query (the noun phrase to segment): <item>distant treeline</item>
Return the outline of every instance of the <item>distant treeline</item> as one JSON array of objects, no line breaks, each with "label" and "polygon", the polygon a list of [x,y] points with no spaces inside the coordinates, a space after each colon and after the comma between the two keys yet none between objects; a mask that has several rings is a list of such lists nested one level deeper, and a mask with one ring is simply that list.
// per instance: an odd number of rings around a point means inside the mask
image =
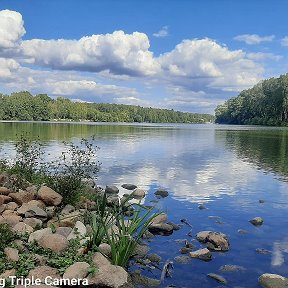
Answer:
[{"label": "distant treeline", "polygon": [[272,78],[259,83],[252,88],[241,92],[238,96],[230,99],[223,104],[218,106],[215,111],[216,123],[237,124],[269,125],[274,126],[288,126],[288,74],[280,76],[279,78]]},{"label": "distant treeline", "polygon": [[205,123],[214,121],[214,115],[205,114],[185,113],[166,109],[144,108],[139,106],[114,104],[94,103],[86,103],[74,102],[62,97],[60,97],[55,100],[44,94],[39,94],[35,96],[26,91],[14,93],[7,95],[0,94],[0,120],[31,120],[38,121],[61,120],[67,120],[78,121],[85,120],[97,122],[138,122],[161,123]]}]

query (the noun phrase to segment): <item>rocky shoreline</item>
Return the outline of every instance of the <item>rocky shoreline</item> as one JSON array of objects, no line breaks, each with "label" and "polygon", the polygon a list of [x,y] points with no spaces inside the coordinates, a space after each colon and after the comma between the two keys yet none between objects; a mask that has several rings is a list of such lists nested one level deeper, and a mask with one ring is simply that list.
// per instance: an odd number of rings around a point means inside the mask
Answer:
[{"label": "rocky shoreline", "polygon": [[[166,263],[162,269],[161,279],[144,278],[138,270],[132,272],[120,266],[111,264],[112,246],[104,242],[98,245],[97,251],[88,251],[92,233],[92,226],[86,223],[87,212],[95,211],[98,203],[83,195],[77,205],[63,205],[63,198],[59,193],[44,185],[37,187],[31,184],[24,190],[15,191],[12,187],[15,176],[2,173],[0,177],[0,225],[5,225],[14,233],[13,240],[4,247],[3,251],[5,267],[19,267],[3,270],[0,279],[10,279],[23,276],[32,281],[30,287],[56,287],[63,286],[63,280],[67,280],[64,286],[122,288],[161,286],[162,279],[169,276],[170,263]],[[194,259],[205,261],[212,261],[214,253],[227,253],[231,247],[228,236],[220,231],[199,231],[194,237],[204,247],[194,251],[195,245],[190,241],[183,239],[181,243],[180,255],[175,258],[175,262],[184,264]],[[158,267],[161,259],[157,254],[149,254],[149,248],[145,242],[156,235],[169,235],[180,229],[182,225],[190,225],[186,219],[182,219],[180,224],[168,222],[168,215],[164,213],[159,213],[151,220],[141,240],[135,247],[132,259],[144,267],[153,265]],[[107,195],[107,205],[111,207],[120,205],[126,199],[141,199],[145,197],[146,192],[131,184],[122,184],[123,188],[130,192],[126,194],[120,199],[118,186],[107,186],[103,190],[91,183],[86,184],[90,194],[101,196]],[[281,288],[288,287],[288,280],[280,275],[272,274],[262,274],[258,280],[260,285],[265,288]],[[225,265],[220,268],[220,272],[245,270],[245,268],[237,265]],[[220,274],[210,273],[206,275],[223,285],[227,285],[227,280]],[[161,198],[170,196],[167,190],[160,189],[155,192],[155,197]],[[128,222],[135,210],[128,205],[125,214]],[[263,219],[257,217],[249,221],[254,225],[262,225]],[[23,262],[23,258],[28,252],[34,251],[30,258]],[[74,279],[84,279],[88,283],[80,282],[71,284]],[[55,280],[48,285],[46,281],[48,277]],[[35,285],[35,279],[41,279],[41,285]],[[24,283],[17,283],[16,288],[25,287]],[[61,263],[69,258],[70,263]],[[204,204],[199,209],[205,209]],[[3,234],[2,238],[8,236]]]}]

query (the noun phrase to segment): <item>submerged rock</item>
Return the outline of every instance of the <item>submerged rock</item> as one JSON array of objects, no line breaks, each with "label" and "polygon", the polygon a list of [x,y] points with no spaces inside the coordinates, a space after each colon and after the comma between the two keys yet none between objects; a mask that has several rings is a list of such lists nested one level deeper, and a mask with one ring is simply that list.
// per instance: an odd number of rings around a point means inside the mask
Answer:
[{"label": "submerged rock", "polygon": [[222,265],[219,269],[219,271],[226,272],[234,272],[247,270],[243,267],[238,265],[230,265],[226,264],[228,265]]},{"label": "submerged rock", "polygon": [[137,186],[133,184],[123,184],[121,187],[128,190],[133,190],[137,188]]},{"label": "submerged rock", "polygon": [[257,248],[255,251],[260,254],[264,254],[265,255],[273,253],[272,252],[266,249],[262,248]]},{"label": "submerged rock", "polygon": [[264,220],[260,217],[256,217],[250,220],[248,221],[255,226],[261,226],[263,224]]},{"label": "submerged rock", "polygon": [[174,258],[175,262],[179,263],[180,264],[187,264],[191,261],[191,257],[183,255],[184,256],[177,256]]},{"label": "submerged rock", "polygon": [[280,275],[275,274],[271,274],[265,273],[266,274],[262,274],[259,278],[258,281],[261,286],[265,288],[287,288],[288,286],[288,278],[286,278]]},{"label": "submerged rock", "polygon": [[163,189],[159,188],[161,189],[159,189],[154,193],[156,197],[160,197],[164,198],[168,196],[169,194],[167,190]]},{"label": "submerged rock", "polygon": [[227,280],[222,276],[214,273],[211,273],[207,274],[207,276],[215,280],[220,283],[225,284],[227,284]]},{"label": "submerged rock", "polygon": [[134,272],[135,273],[131,273],[131,276],[133,284],[140,285],[146,287],[156,287],[160,285],[161,283],[161,281],[156,279],[146,277],[141,275],[140,273]]}]

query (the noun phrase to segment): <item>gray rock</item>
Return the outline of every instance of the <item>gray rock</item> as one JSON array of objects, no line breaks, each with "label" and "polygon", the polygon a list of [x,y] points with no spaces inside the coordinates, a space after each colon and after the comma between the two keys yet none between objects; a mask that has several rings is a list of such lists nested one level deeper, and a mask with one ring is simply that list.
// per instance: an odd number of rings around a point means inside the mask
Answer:
[{"label": "gray rock", "polygon": [[169,192],[167,190],[163,189],[159,188],[161,189],[159,189],[154,193],[156,197],[160,197],[164,198],[168,196],[169,194]]},{"label": "gray rock", "polygon": [[111,246],[109,244],[105,243],[101,243],[98,248],[99,252],[100,252],[105,255],[109,257],[111,256]]},{"label": "gray rock", "polygon": [[30,234],[29,239],[28,237],[28,241],[29,243],[34,241],[38,242],[43,236],[46,236],[52,234],[52,232],[51,228],[43,228],[45,229],[38,230]]},{"label": "gray rock", "polygon": [[139,257],[142,258],[146,256],[150,249],[149,246],[145,245],[136,244],[136,246],[133,254],[134,254],[135,257]]},{"label": "gray rock", "polygon": [[145,197],[146,192],[144,190],[140,189],[136,189],[131,193],[133,194],[131,194],[133,198],[139,199],[140,197],[140,199]]},{"label": "gray rock", "polygon": [[79,221],[77,221],[73,229],[69,235],[68,234],[67,240],[76,239],[77,237],[80,238],[85,237],[85,236],[87,232],[86,226],[81,222]]},{"label": "gray rock", "polygon": [[61,210],[61,214],[64,215],[68,214],[75,211],[76,210],[75,207],[69,204],[68,204]]},{"label": "gray rock", "polygon": [[39,246],[40,246],[46,249],[50,249],[55,252],[58,253],[60,253],[64,251],[68,248],[69,243],[67,239],[63,236],[58,234],[48,234],[39,239],[38,242]]},{"label": "gray rock", "polygon": [[223,265],[218,269],[222,272],[233,272],[243,271],[247,270],[243,267],[238,265],[230,265],[226,264],[228,265]]},{"label": "gray rock", "polygon": [[288,278],[286,278],[280,275],[275,274],[271,274],[265,273],[266,274],[262,274],[259,278],[258,281],[261,286],[265,288],[287,288],[288,286]]},{"label": "gray rock", "polygon": [[262,218],[260,217],[256,217],[250,220],[248,221],[255,226],[261,226],[263,223],[264,222]]},{"label": "gray rock", "polygon": [[6,259],[10,262],[17,262],[19,259],[19,252],[18,250],[14,248],[7,247],[4,249],[4,253],[6,257]]},{"label": "gray rock", "polygon": [[152,223],[149,227],[149,232],[154,233],[152,234],[169,235],[173,233],[173,226],[165,223],[156,224]]},{"label": "gray rock", "polygon": [[43,282],[44,282],[46,277],[50,277],[53,279],[59,279],[61,278],[59,274],[58,275],[58,271],[56,268],[52,268],[48,266],[39,266],[29,271],[28,278],[30,278],[34,277],[34,279],[40,279],[42,283]]},{"label": "gray rock", "polygon": [[35,218],[27,218],[23,220],[24,223],[32,227],[33,229],[38,228],[38,229],[42,228],[43,223],[42,220]]},{"label": "gray rock", "polygon": [[237,232],[240,234],[248,234],[248,231],[243,229],[239,229]]},{"label": "gray rock", "polygon": [[137,188],[137,186],[133,184],[123,184],[121,187],[128,190],[133,190]]},{"label": "gray rock", "polygon": [[76,262],[67,268],[63,276],[64,279],[81,279],[85,278],[88,274],[90,265],[88,263],[84,262]]},{"label": "gray rock", "polygon": [[257,248],[255,251],[260,254],[267,255],[267,254],[271,254],[273,252],[263,248]]},{"label": "gray rock", "polygon": [[191,261],[191,257],[183,255],[184,256],[177,256],[174,258],[175,262],[179,263],[180,264],[187,264]]},{"label": "gray rock", "polygon": [[38,192],[38,198],[42,200],[45,204],[50,205],[57,206],[61,203],[63,198],[61,195],[50,188],[46,186],[41,186],[41,187]]},{"label": "gray rock", "polygon": [[25,216],[26,218],[33,217],[45,220],[46,218],[47,220],[47,214],[44,210],[40,208],[35,206],[36,207],[32,207],[25,212]]},{"label": "gray rock", "polygon": [[92,260],[98,268],[98,272],[93,275],[89,275],[87,277],[89,285],[92,285],[92,287],[98,287],[121,288],[132,288],[133,286],[130,278],[128,274],[122,267],[113,265],[100,253],[96,252]]},{"label": "gray rock", "polygon": [[160,263],[161,259],[162,258],[158,255],[154,253],[152,254],[147,255],[147,259],[151,261],[152,262],[156,263]]},{"label": "gray rock", "polygon": [[211,250],[218,251],[228,251],[230,246],[230,244],[228,238],[224,233],[218,232],[207,231],[204,231],[197,233],[196,237],[199,242],[205,243],[207,244],[209,249]]},{"label": "gray rock", "polygon": [[105,192],[111,194],[118,194],[119,193],[119,189],[115,186],[114,185],[110,186],[107,185],[105,189]]},{"label": "gray rock", "polygon": [[22,234],[29,233],[29,234],[33,232],[34,230],[31,226],[22,222],[20,222],[16,224],[13,228],[14,231],[20,234]]},{"label": "gray rock", "polygon": [[207,276],[215,280],[220,283],[225,284],[227,284],[227,280],[222,276],[214,273],[211,273],[207,274]]},{"label": "gray rock", "polygon": [[192,252],[190,252],[190,255],[192,258],[196,258],[204,261],[208,261],[212,260],[212,253],[206,248],[202,249],[200,249],[196,251]]},{"label": "gray rock", "polygon": [[204,204],[199,204],[198,207],[198,209],[203,210],[207,209]]},{"label": "gray rock", "polygon": [[157,279],[149,278],[141,275],[140,273],[134,272],[135,273],[131,273],[131,276],[133,284],[138,285],[140,285],[146,287],[156,287],[160,285],[161,283],[161,281]]},{"label": "gray rock", "polygon": [[70,227],[59,227],[57,228],[55,233],[63,236],[66,238],[69,236],[73,229]]}]

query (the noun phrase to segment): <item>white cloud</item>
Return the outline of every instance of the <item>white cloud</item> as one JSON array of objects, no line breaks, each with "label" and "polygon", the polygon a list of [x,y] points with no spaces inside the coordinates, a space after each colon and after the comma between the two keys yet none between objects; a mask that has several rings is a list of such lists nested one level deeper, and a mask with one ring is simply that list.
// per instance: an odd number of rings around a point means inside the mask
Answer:
[{"label": "white cloud", "polygon": [[276,55],[272,53],[254,52],[256,53],[249,53],[247,54],[247,58],[251,59],[252,60],[267,60],[265,59],[275,60],[277,61],[283,58],[284,57],[280,55]]},{"label": "white cloud", "polygon": [[24,23],[22,19],[22,15],[19,13],[14,11],[6,10],[1,10],[0,13],[0,50],[4,49],[8,49],[15,48],[18,46],[22,36],[25,34]]},{"label": "white cloud", "polygon": [[95,35],[84,37],[79,40],[66,40],[62,39],[56,40],[47,40],[35,39],[22,42],[23,53],[28,58],[32,58],[35,65],[50,67],[54,69],[98,72],[108,70],[111,74],[120,75],[125,75],[138,76],[153,75],[159,71],[160,67],[153,57],[153,53],[149,50],[150,44],[147,35],[143,33],[135,32],[132,34],[126,34],[122,31],[116,31],[111,34],[99,35]]},{"label": "white cloud", "polygon": [[169,34],[168,28],[170,27],[167,26],[163,26],[159,31],[153,34],[154,37],[159,38],[163,38],[168,36]]},{"label": "white cloud", "polygon": [[260,36],[256,34],[242,34],[244,35],[239,35],[235,37],[234,36],[234,41],[235,40],[239,41],[244,42],[249,45],[253,45],[262,43],[263,42],[271,42],[273,41],[275,37],[274,35],[264,36]]},{"label": "white cloud", "polygon": [[281,45],[285,47],[288,47],[288,36],[285,36],[285,37],[281,39]]},{"label": "white cloud", "polygon": [[13,59],[0,58],[0,80],[3,79],[10,78],[13,74],[15,72],[19,69],[20,65]]},{"label": "white cloud", "polygon": [[258,82],[263,71],[262,66],[247,58],[245,53],[241,50],[230,51],[226,46],[221,45],[210,39],[196,39],[192,40],[184,40],[171,51],[160,56],[159,59],[165,77],[172,83],[177,86],[181,86],[193,91],[215,89],[228,90],[237,91],[249,87]]}]

